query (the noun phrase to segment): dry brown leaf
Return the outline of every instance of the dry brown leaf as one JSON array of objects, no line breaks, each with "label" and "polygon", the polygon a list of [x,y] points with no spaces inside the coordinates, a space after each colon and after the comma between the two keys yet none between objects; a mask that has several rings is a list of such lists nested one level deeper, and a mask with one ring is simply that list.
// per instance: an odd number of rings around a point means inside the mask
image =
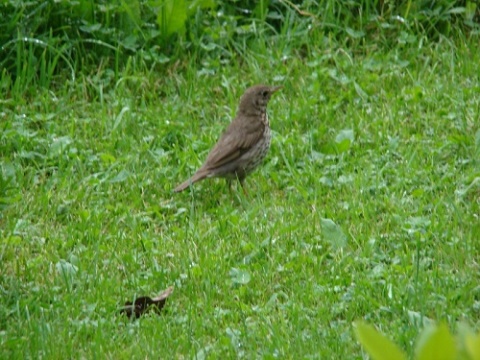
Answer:
[{"label": "dry brown leaf", "polygon": [[126,316],[138,318],[144,314],[150,309],[154,308],[158,314],[164,306],[168,297],[170,296],[173,291],[173,285],[165,290],[157,296],[153,298],[147,296],[137,297],[134,302],[127,301],[124,306],[120,311],[120,313],[124,313]]}]

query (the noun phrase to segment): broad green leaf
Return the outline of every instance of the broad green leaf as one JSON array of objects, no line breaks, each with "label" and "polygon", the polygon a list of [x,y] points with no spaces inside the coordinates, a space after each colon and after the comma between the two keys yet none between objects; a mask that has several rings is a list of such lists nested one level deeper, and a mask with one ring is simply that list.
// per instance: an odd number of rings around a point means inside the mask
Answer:
[{"label": "broad green leaf", "polygon": [[196,12],[198,8],[203,9],[209,8],[213,10],[216,6],[215,1],[213,0],[194,0],[189,2],[188,7],[188,15],[190,16]]},{"label": "broad green leaf", "polygon": [[361,38],[365,36],[365,32],[360,30],[360,31],[355,30],[351,28],[347,27],[346,30],[347,34],[351,36],[351,37],[356,39]]},{"label": "broad green leaf", "polygon": [[183,33],[185,30],[185,23],[187,19],[187,8],[185,0],[164,0],[157,15],[157,23],[161,31],[163,36],[167,36],[171,35],[175,33]]},{"label": "broad green leaf", "polygon": [[49,157],[57,157],[64,153],[65,151],[68,147],[73,141],[69,136],[63,136],[55,139],[50,146],[48,154]]},{"label": "broad green leaf", "polygon": [[467,350],[469,357],[470,355],[471,360],[480,360],[480,333],[475,334],[477,335],[471,334],[467,334],[465,340],[465,346]]},{"label": "broad green leaf", "polygon": [[339,154],[346,152],[350,147],[351,143],[349,140],[345,140],[337,144],[336,149],[336,153]]},{"label": "broad green leaf", "polygon": [[129,178],[131,175],[132,174],[128,171],[126,170],[121,170],[118,174],[109,181],[111,183],[115,183],[122,182]]},{"label": "broad green leaf", "polygon": [[355,323],[355,332],[358,339],[373,360],[405,360],[406,356],[397,345],[380,333],[374,327],[363,322],[361,321]]},{"label": "broad green leaf", "polygon": [[340,131],[337,135],[335,139],[336,145],[337,143],[336,149],[338,153],[341,153],[347,151],[350,147],[354,140],[354,133],[352,129],[345,129]]},{"label": "broad green leaf", "polygon": [[465,7],[461,6],[462,7],[455,7],[450,9],[445,12],[448,14],[462,14],[466,12],[466,11]]},{"label": "broad green leaf", "polygon": [[126,1],[122,1],[122,6],[126,13],[127,13],[129,21],[131,21],[135,26],[139,28],[142,22],[141,15],[141,9],[140,2],[137,0],[130,0]]},{"label": "broad green leaf", "polygon": [[352,144],[354,140],[354,133],[353,129],[342,129],[337,135],[335,139],[336,142],[339,143],[343,142],[345,140],[349,140]]},{"label": "broad green leaf", "polygon": [[269,0],[262,0],[258,1],[253,12],[256,18],[261,20],[264,21],[268,12]]},{"label": "broad green leaf", "polygon": [[250,274],[248,271],[236,268],[232,268],[230,271],[230,276],[233,283],[236,284],[244,285],[249,283],[251,278]]},{"label": "broad green leaf", "polygon": [[76,10],[77,14],[79,14],[82,19],[89,23],[93,22],[94,18],[94,1],[92,0],[79,0],[77,4],[73,6],[73,9]]},{"label": "broad green leaf", "polygon": [[457,355],[456,345],[453,337],[450,333],[446,324],[442,324],[439,326],[430,326],[425,328],[419,336],[416,348],[416,360],[455,360]]},{"label": "broad green leaf", "polygon": [[55,265],[57,272],[66,282],[71,282],[75,277],[78,271],[78,267],[67,261],[62,259],[58,262]]},{"label": "broad green leaf", "polygon": [[321,223],[322,233],[325,239],[330,242],[333,247],[338,249],[344,247],[347,243],[347,237],[340,226],[336,224],[330,219],[321,218]]},{"label": "broad green leaf", "polygon": [[322,144],[319,148],[319,152],[322,154],[327,155],[336,155],[338,152],[337,147],[338,149],[338,144],[331,142],[329,143]]},{"label": "broad green leaf", "polygon": [[434,324],[434,321],[423,314],[415,311],[408,310],[407,312],[408,318],[411,324],[416,327],[421,328],[423,328],[431,325]]}]

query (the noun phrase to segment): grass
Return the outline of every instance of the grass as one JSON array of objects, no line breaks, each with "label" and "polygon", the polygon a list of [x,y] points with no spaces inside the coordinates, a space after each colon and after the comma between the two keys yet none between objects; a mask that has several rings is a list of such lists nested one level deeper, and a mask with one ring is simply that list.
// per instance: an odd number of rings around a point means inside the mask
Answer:
[{"label": "grass", "polygon": [[[0,141],[2,185],[0,223],[0,358],[292,358],[362,358],[362,352],[353,334],[352,321],[365,318],[412,354],[413,340],[427,320],[445,320],[453,329],[462,320],[479,329],[480,295],[478,258],[480,254],[479,90],[480,59],[478,41],[460,37],[432,42],[423,38],[380,50],[371,43],[356,49],[315,36],[302,57],[290,46],[262,44],[245,53],[244,61],[186,63],[166,77],[132,63],[118,80],[106,69],[44,91],[38,89],[32,98],[2,100]],[[173,187],[194,172],[234,113],[240,95],[247,86],[262,82],[286,86],[268,105],[274,136],[271,152],[264,166],[246,180],[250,197],[235,188],[231,193],[223,180],[205,180],[184,193],[172,194]],[[137,296],[152,296],[171,285],[176,287],[162,314],[129,321],[118,314],[119,306]],[[327,218],[337,226],[329,231]]]}]

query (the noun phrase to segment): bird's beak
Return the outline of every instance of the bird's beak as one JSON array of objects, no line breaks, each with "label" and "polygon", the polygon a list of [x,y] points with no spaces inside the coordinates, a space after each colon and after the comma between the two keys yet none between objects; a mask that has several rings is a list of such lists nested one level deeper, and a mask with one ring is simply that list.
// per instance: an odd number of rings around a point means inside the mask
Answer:
[{"label": "bird's beak", "polygon": [[271,88],[271,92],[272,94],[279,90],[283,88],[283,86],[281,85],[279,86],[273,87]]}]

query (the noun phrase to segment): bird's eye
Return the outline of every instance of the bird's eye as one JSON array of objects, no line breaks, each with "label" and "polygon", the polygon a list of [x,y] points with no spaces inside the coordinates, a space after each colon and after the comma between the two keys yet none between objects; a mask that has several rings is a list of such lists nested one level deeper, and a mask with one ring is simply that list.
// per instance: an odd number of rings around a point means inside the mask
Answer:
[{"label": "bird's eye", "polygon": [[262,91],[262,95],[265,99],[268,95],[270,93],[266,90],[263,90],[265,91]]}]

